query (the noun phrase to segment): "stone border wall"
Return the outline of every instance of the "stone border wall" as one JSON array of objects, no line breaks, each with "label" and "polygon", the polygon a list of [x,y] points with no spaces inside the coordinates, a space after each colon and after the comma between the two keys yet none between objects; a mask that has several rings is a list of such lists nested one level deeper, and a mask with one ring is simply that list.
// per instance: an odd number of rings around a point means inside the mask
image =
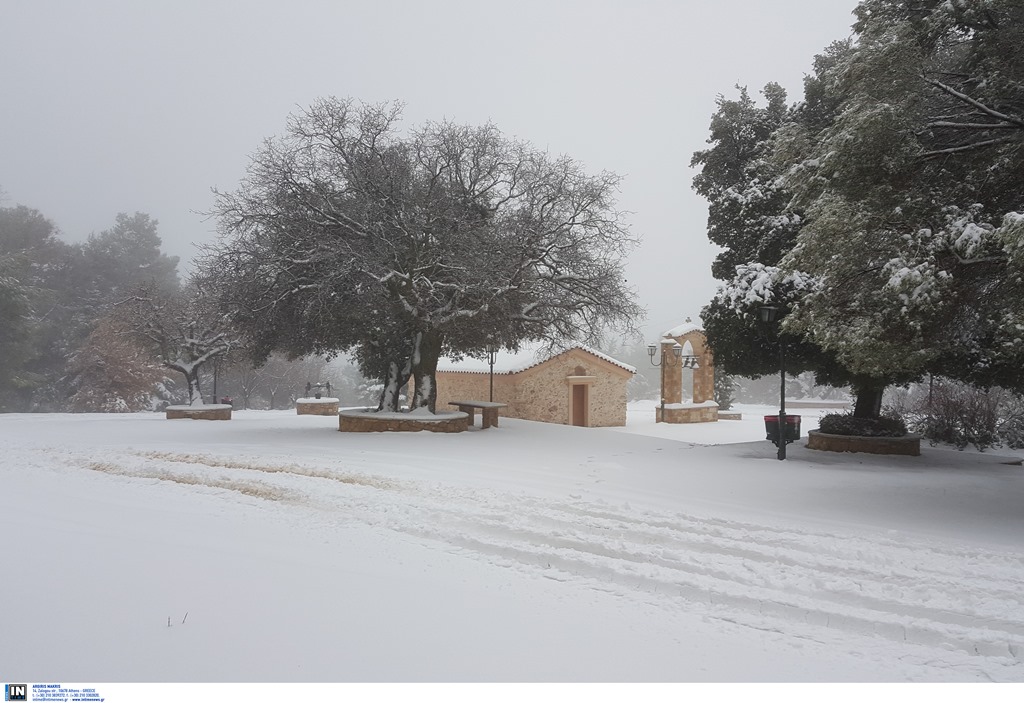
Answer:
[{"label": "stone border wall", "polygon": [[412,417],[397,417],[389,412],[382,417],[361,411],[344,411],[339,414],[339,432],[412,432],[425,431],[443,433],[452,433],[463,432],[469,427],[469,414],[462,412],[447,413],[439,419],[416,419]]},{"label": "stone border wall", "polygon": [[903,437],[872,437],[839,435],[823,433],[816,430],[808,431],[808,441],[806,446],[810,449],[838,452],[854,452],[878,454],[920,456],[920,445],[921,435],[915,434],[909,434]]},{"label": "stone border wall", "polygon": [[660,406],[655,408],[656,422],[674,424],[716,422],[719,418],[717,405],[711,406],[701,405],[689,407],[666,407],[662,419]]}]

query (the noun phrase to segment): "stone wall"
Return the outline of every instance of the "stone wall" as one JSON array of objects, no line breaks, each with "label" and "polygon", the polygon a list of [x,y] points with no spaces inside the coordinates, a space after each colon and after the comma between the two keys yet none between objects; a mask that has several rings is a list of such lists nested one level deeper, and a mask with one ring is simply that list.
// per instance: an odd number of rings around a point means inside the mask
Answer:
[{"label": "stone wall", "polygon": [[716,422],[719,418],[718,406],[703,404],[698,406],[670,407],[665,408],[664,418],[661,417],[661,407],[656,407],[656,421],[672,424],[702,423],[707,422]]},{"label": "stone wall", "polygon": [[[440,371],[437,375],[437,412],[451,410],[450,401],[463,400],[489,401],[489,381],[490,377],[488,373],[475,373]],[[503,374],[495,374],[494,381],[494,402],[509,403],[510,376]],[[505,416],[511,416],[503,408],[500,413]]]},{"label": "stone wall", "polygon": [[[509,404],[500,411],[500,416],[561,424],[571,424],[571,384],[579,382],[587,386],[588,402],[587,426],[596,427],[626,425],[626,386],[632,375],[630,371],[579,349],[572,349],[515,374],[496,374],[494,378],[494,401]],[[438,394],[438,410],[453,400],[488,400],[489,373],[443,371],[437,374]]]},{"label": "stone wall", "polygon": [[362,413],[358,411],[342,412],[339,416],[339,432],[413,432],[426,431],[440,433],[455,433],[465,431],[468,427],[469,415],[462,412],[453,412],[447,418],[435,420],[431,419],[427,420],[409,418],[395,417],[393,413],[388,413],[383,417],[374,413]]},{"label": "stone wall", "polygon": [[910,434],[903,437],[869,437],[828,434],[813,430],[808,432],[808,438],[807,447],[811,449],[838,452],[854,452],[878,454],[920,456],[920,435]]},{"label": "stone wall", "polygon": [[166,419],[186,419],[209,420],[230,420],[232,416],[232,405],[209,405],[207,406],[168,406],[165,410]]},{"label": "stone wall", "polygon": [[298,415],[311,415],[328,416],[337,414],[339,411],[339,399],[298,399],[296,402],[296,411]]}]

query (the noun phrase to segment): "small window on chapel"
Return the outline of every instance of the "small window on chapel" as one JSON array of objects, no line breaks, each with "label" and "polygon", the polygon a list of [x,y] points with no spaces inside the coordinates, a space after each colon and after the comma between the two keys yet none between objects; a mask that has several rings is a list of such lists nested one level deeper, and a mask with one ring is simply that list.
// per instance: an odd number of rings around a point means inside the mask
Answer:
[{"label": "small window on chapel", "polygon": [[581,366],[576,366],[575,370],[574,371],[574,375],[579,376],[585,376],[586,374],[586,370]]}]

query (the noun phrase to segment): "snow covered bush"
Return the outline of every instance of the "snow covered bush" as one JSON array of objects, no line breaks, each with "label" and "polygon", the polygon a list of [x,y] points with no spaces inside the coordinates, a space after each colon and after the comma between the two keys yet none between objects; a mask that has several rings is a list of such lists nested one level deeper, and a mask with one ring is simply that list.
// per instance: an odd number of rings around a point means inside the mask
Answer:
[{"label": "snow covered bush", "polygon": [[904,418],[909,429],[922,434],[934,444],[950,444],[962,449],[970,445],[981,451],[989,448],[1003,446],[1013,449],[1024,448],[1024,396],[1000,387],[983,388],[943,378],[937,378],[929,384],[915,384],[889,394],[885,413]]},{"label": "snow covered bush", "polygon": [[1000,421],[998,427],[999,438],[1006,447],[1013,449],[1024,449],[1024,396],[1015,393],[1005,402],[1000,415]]},{"label": "snow covered bush", "polygon": [[901,437],[907,435],[907,429],[902,419],[894,417],[884,417],[875,418],[857,417],[847,413],[837,413],[822,416],[819,425],[819,429],[822,433],[849,436],[890,437]]},{"label": "snow covered bush", "polygon": [[[1024,418],[1020,417],[1020,397],[999,388],[982,389],[968,384],[944,380],[934,383],[929,394],[919,406],[912,424],[934,444],[943,443],[952,444],[961,450],[971,444],[980,451],[1001,445],[1000,428],[1003,423],[1001,419],[1005,410],[1009,421],[1006,427],[1009,438],[1019,441],[1023,438],[1019,428],[1024,427]],[[1016,400],[1017,414],[1010,411]]]}]

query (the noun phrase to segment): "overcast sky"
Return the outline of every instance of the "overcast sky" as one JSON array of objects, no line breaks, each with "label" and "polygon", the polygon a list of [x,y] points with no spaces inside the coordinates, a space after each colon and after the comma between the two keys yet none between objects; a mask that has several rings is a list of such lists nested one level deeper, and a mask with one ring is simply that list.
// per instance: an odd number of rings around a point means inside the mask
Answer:
[{"label": "overcast sky", "polygon": [[491,121],[505,133],[580,160],[590,172],[609,170],[624,176],[619,203],[644,243],[630,257],[627,276],[650,314],[643,326],[649,337],[699,313],[718,285],[709,274],[715,250],[706,240],[706,203],[691,191],[691,153],[704,147],[717,94],[734,97],[737,83],[756,93],[768,81],[780,82],[797,101],[814,56],[834,40],[849,37],[855,0],[519,0],[499,3],[486,0],[294,0],[282,1],[139,0],[3,0],[0,4],[0,92],[0,187],[3,206],[28,205],[54,221],[69,241],[109,228],[118,212],[144,211],[159,220],[165,251],[190,262],[197,243],[214,239],[214,224],[195,214],[212,206],[211,187],[234,189],[251,155],[265,137],[281,134],[288,114],[324,95],[406,103],[405,124],[445,118],[472,125]]}]

